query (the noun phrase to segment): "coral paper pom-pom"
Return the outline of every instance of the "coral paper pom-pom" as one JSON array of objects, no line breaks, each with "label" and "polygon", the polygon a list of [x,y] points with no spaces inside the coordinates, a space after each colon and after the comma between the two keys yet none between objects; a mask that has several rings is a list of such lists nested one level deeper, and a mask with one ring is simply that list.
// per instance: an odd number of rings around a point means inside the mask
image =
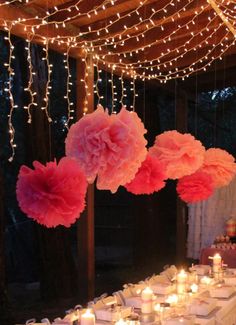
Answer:
[{"label": "coral paper pom-pom", "polygon": [[129,183],[125,185],[125,188],[130,192],[134,194],[151,194],[162,189],[165,185],[165,181],[166,177],[165,170],[164,166],[159,162],[158,158],[155,157],[148,154],[146,158],[143,162],[141,166],[136,174],[134,179]]},{"label": "coral paper pom-pom", "polygon": [[107,133],[108,135],[110,124],[110,117],[106,111],[105,112],[102,106],[98,106],[98,107],[93,113],[85,115],[77,122],[70,127],[65,143],[66,145],[66,154],[67,156],[76,158],[79,162],[86,175],[87,179],[89,183],[93,183],[97,175],[98,171],[106,165],[107,156],[109,149],[106,145]]},{"label": "coral paper pom-pom", "polygon": [[136,113],[128,111],[124,106],[118,114],[111,115],[111,123],[105,144],[107,153],[106,158],[106,164],[100,170],[98,173],[97,186],[98,189],[109,190],[113,193],[117,191],[118,187],[124,185],[133,179],[141,164],[145,160],[147,153],[146,146],[147,142],[144,137],[146,130],[142,122]]},{"label": "coral paper pom-pom", "polygon": [[183,177],[184,178],[179,179],[178,183],[177,184],[177,192],[181,199],[186,202],[189,203],[194,203],[200,201],[205,200],[210,197],[213,193],[214,189],[213,182],[211,176],[201,171],[197,171],[197,172],[191,175]]},{"label": "coral paper pom-pom", "polygon": [[205,154],[205,158],[201,170],[208,174],[212,176],[213,182],[215,187],[220,187],[228,185],[231,181],[235,175],[236,171],[236,165],[234,157],[226,151],[218,148],[211,148],[207,150]]},{"label": "coral paper pom-pom", "polygon": [[191,134],[182,134],[175,130],[167,131],[161,134],[156,137],[154,146],[150,149],[150,153],[158,158],[166,167],[167,177],[171,179],[178,179],[184,176],[192,174],[200,168],[203,162],[204,158],[205,149],[200,141],[196,140]]},{"label": "coral paper pom-pom", "polygon": [[116,192],[119,186],[124,185],[132,179],[135,175],[142,162],[145,158],[147,153],[146,144],[147,142],[144,137],[146,131],[142,122],[136,113],[128,111],[123,107],[119,113],[110,115],[99,105],[96,111],[85,116],[70,128],[66,141],[66,152],[67,156],[74,157],[78,160],[86,175],[88,182],[93,182],[97,175],[97,188],[103,190],[109,190],[114,193]]},{"label": "coral paper pom-pom", "polygon": [[34,169],[31,169],[23,165],[20,169],[16,189],[17,199],[21,210],[38,223],[47,227],[54,227],[61,225],[68,227],[74,223],[84,209],[85,205],[85,197],[87,189],[87,183],[86,178],[77,161],[71,158],[63,157],[58,164],[55,162],[49,162],[45,166],[36,161],[33,163]]}]

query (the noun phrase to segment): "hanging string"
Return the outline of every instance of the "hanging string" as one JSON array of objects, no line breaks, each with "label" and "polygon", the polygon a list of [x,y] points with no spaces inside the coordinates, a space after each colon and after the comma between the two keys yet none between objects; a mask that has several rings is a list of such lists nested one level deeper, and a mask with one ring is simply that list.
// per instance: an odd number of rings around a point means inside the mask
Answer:
[{"label": "hanging string", "polygon": [[[52,154],[52,135],[51,124],[52,120],[49,113],[50,111],[49,98],[51,86],[51,76],[53,64],[50,64],[49,57],[49,41],[47,38],[45,44],[46,45],[45,49],[46,54],[45,58],[47,71],[47,80],[44,99],[46,98],[45,113],[49,123],[48,127],[49,135],[48,133],[49,152],[49,159],[51,160],[53,159]],[[48,24],[47,25],[47,36],[48,34]],[[47,11],[48,9],[48,0],[47,1]],[[47,23],[48,23],[48,19],[47,18]]]},{"label": "hanging string", "polygon": [[45,57],[41,59],[45,61],[46,61],[47,75],[47,80],[45,89],[44,104],[41,108],[41,109],[45,111],[46,116],[48,120],[48,122],[52,122],[52,120],[49,114],[49,98],[51,86],[51,79],[52,69],[53,65],[49,63],[49,42],[47,38],[44,43],[45,43],[45,48],[43,48],[44,53],[45,51]]},{"label": "hanging string", "polygon": [[121,97],[120,101],[121,107],[126,107],[124,100],[125,97],[127,96],[125,92],[126,90],[126,88],[124,86],[123,72],[123,70],[119,79],[121,82]]},{"label": "hanging string", "polygon": [[29,75],[27,87],[23,90],[27,93],[28,93],[30,99],[27,106],[26,104],[23,108],[27,111],[28,117],[27,123],[29,123],[29,125],[32,121],[31,109],[33,106],[37,106],[37,102],[36,102],[35,98],[37,94],[38,93],[34,92],[32,87],[33,85],[33,77],[36,73],[33,71],[33,67],[31,55],[31,41],[33,37],[33,34],[27,36],[27,45],[25,48],[25,49],[27,53],[27,58]]},{"label": "hanging string", "polygon": [[19,106],[15,104],[13,95],[12,91],[13,83],[13,79],[15,75],[15,74],[14,70],[12,66],[12,61],[16,58],[13,54],[14,50],[14,46],[11,40],[11,34],[12,24],[9,24],[9,26],[5,26],[5,30],[7,31],[7,36],[3,38],[8,41],[9,47],[9,53],[8,62],[3,65],[6,66],[8,70],[8,83],[7,81],[8,86],[4,90],[8,93],[10,105],[10,108],[8,116],[8,125],[10,138],[11,154],[11,155],[7,161],[12,162],[14,158],[16,145],[14,142],[15,136],[15,129],[13,125],[12,119],[13,117],[14,109],[18,107]]},{"label": "hanging string", "polygon": [[133,78],[132,84],[133,96],[133,102],[131,107],[133,112],[134,110],[135,112],[135,102],[137,94],[136,93],[136,87],[135,83],[136,77],[134,73]]},{"label": "hanging string", "polygon": [[89,76],[88,71],[88,54],[86,49],[85,53],[85,57],[82,59],[82,63],[83,61],[85,66],[84,72],[84,76],[81,80],[82,83],[84,83],[85,93],[83,109],[83,115],[86,115],[88,111],[88,74]]},{"label": "hanging string", "polygon": [[97,57],[95,65],[96,69],[96,76],[97,74],[96,82],[94,86],[95,90],[95,94],[96,94],[98,99],[97,104],[98,105],[100,105],[101,99],[103,99],[103,96],[100,95],[99,86],[98,88],[99,82],[101,82],[100,74],[101,70],[99,70],[98,63],[98,59]]},{"label": "hanging string", "polygon": [[71,115],[74,111],[73,107],[74,103],[70,101],[71,86],[72,86],[70,70],[69,55],[70,49],[71,47],[69,43],[67,49],[66,53],[64,53],[65,58],[64,59],[65,67],[67,76],[66,77],[66,93],[64,97],[67,103],[67,119],[65,123],[65,126],[68,130],[70,122],[70,121],[74,119],[75,118]]},{"label": "hanging string", "polygon": [[114,82],[113,77],[114,79],[113,72],[113,68],[111,71],[111,79],[109,79],[109,81],[111,85],[111,93],[112,97],[111,110],[112,113],[116,113],[116,111],[114,109],[115,96],[114,91]]}]

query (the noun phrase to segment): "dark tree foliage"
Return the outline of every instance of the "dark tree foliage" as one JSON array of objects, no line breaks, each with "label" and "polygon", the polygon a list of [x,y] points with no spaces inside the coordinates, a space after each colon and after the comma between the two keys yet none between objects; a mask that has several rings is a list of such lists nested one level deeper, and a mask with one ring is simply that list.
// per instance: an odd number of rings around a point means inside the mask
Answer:
[{"label": "dark tree foliage", "polygon": [[218,147],[226,150],[233,155],[236,156],[236,131],[235,127],[236,123],[236,87],[232,87],[219,90],[216,90],[199,94],[195,103],[191,102],[189,104],[189,113],[188,120],[189,132],[196,136],[200,140],[202,141],[206,148],[214,147]]}]

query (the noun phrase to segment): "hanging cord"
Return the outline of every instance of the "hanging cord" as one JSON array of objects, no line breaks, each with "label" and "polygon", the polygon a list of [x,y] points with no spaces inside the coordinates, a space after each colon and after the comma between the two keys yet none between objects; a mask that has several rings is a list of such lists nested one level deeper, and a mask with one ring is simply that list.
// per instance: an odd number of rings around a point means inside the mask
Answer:
[{"label": "hanging cord", "polygon": [[115,100],[114,95],[115,97],[114,92],[114,87],[113,72],[113,68],[111,71],[111,76],[109,80],[111,87],[111,93],[112,97],[111,110],[112,113],[116,113],[114,110],[114,98]]},{"label": "hanging cord", "polygon": [[121,77],[119,79],[121,82],[121,96],[120,103],[122,107],[125,107],[126,106],[124,102],[124,99],[126,96],[125,92],[126,88],[124,86],[123,72],[122,70]]},{"label": "hanging cord", "polygon": [[8,125],[10,138],[11,154],[11,155],[7,161],[12,162],[14,158],[16,145],[14,142],[15,138],[15,127],[14,129],[12,118],[13,118],[14,108],[15,108],[19,107],[15,103],[12,91],[13,83],[13,79],[15,75],[15,74],[14,70],[12,66],[12,61],[16,58],[13,54],[14,48],[14,46],[11,40],[11,34],[12,24],[8,25],[10,26],[5,26],[5,30],[7,31],[7,37],[5,37],[5,40],[7,40],[9,44],[9,55],[8,62],[4,64],[7,67],[8,71],[8,87],[4,87],[6,88],[4,90],[8,93],[10,105],[10,110],[8,116]]},{"label": "hanging cord", "polygon": [[100,77],[100,73],[101,71],[99,70],[98,63],[98,58],[96,58],[96,62],[95,64],[97,76],[95,85],[94,86],[96,95],[97,95],[98,100],[97,105],[101,105],[100,104],[101,99],[103,99],[103,96],[100,95],[99,86],[98,86],[100,81],[101,81]]},{"label": "hanging cord", "polygon": [[66,75],[66,93],[64,96],[65,101],[66,99],[67,107],[67,119],[65,123],[65,127],[68,129],[69,129],[70,123],[71,119],[72,121],[73,119],[72,113],[74,112],[73,107],[72,109],[73,104],[70,100],[70,95],[71,91],[70,86],[72,85],[71,80],[70,67],[69,58],[69,54],[71,46],[70,42],[67,47],[67,50],[64,54],[65,57],[64,60],[67,77]]},{"label": "hanging cord", "polygon": [[26,41],[27,43],[27,47],[26,45],[25,49],[27,52],[27,58],[29,75],[27,87],[23,89],[29,95],[30,99],[28,105],[24,106],[24,108],[27,112],[28,116],[27,124],[28,122],[30,124],[32,121],[32,117],[31,110],[33,106],[37,106],[37,101],[36,103],[35,96],[38,94],[32,89],[33,83],[33,77],[35,74],[34,70],[33,72],[33,67],[31,55],[31,41],[33,37],[33,34],[29,34]]}]

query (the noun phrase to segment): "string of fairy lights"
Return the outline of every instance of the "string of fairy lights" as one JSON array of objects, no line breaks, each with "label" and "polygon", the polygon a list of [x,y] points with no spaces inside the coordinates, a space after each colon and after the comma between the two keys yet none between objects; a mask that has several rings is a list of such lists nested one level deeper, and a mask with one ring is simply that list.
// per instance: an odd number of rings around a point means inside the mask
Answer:
[{"label": "string of fairy lights", "polygon": [[[234,51],[236,39],[236,0],[166,0],[161,2],[153,0],[133,0],[127,8],[125,2],[118,0],[104,0],[94,5],[83,0],[59,2],[55,1],[52,6],[43,0],[34,1],[28,0],[9,0],[0,2],[0,24],[5,30],[7,35],[5,39],[9,47],[8,62],[4,63],[8,72],[8,82],[5,91],[9,99],[10,108],[8,119],[10,142],[12,153],[9,161],[13,160],[15,153],[15,131],[12,119],[16,107],[12,90],[14,78],[14,45],[10,38],[19,28],[25,36],[26,44],[25,48],[28,66],[28,83],[24,90],[28,98],[28,103],[24,107],[28,116],[28,123],[32,123],[32,110],[40,108],[45,112],[48,122],[52,121],[50,114],[50,96],[52,85],[52,78],[53,66],[50,60],[49,50],[52,46],[64,54],[64,66],[66,73],[66,85],[64,95],[65,103],[67,107],[67,117],[64,127],[69,128],[74,112],[74,104],[71,99],[72,81],[70,69],[70,56],[76,57],[80,54],[84,67],[84,73],[80,81],[85,87],[85,97],[83,105],[83,113],[87,114],[89,107],[89,98],[95,93],[99,105],[104,98],[99,86],[102,81],[102,69],[109,70],[110,74],[109,84],[111,88],[112,112],[115,112],[117,105],[125,106],[127,95],[124,80],[128,78],[133,95],[130,106],[130,110],[135,110],[136,93],[136,80],[157,80],[164,84],[169,80],[179,78],[183,80],[193,74],[205,71],[217,60],[222,60],[223,56]],[[31,55],[33,41],[43,45],[45,66],[47,71],[47,80],[45,86],[45,92],[41,108],[37,102],[37,95],[34,89],[34,79],[35,73]],[[96,73],[93,91],[89,87],[90,69],[95,69]],[[13,15],[1,14],[6,6],[11,10],[16,9],[19,15],[12,20]],[[121,93],[119,97],[114,78],[119,75]]]}]

